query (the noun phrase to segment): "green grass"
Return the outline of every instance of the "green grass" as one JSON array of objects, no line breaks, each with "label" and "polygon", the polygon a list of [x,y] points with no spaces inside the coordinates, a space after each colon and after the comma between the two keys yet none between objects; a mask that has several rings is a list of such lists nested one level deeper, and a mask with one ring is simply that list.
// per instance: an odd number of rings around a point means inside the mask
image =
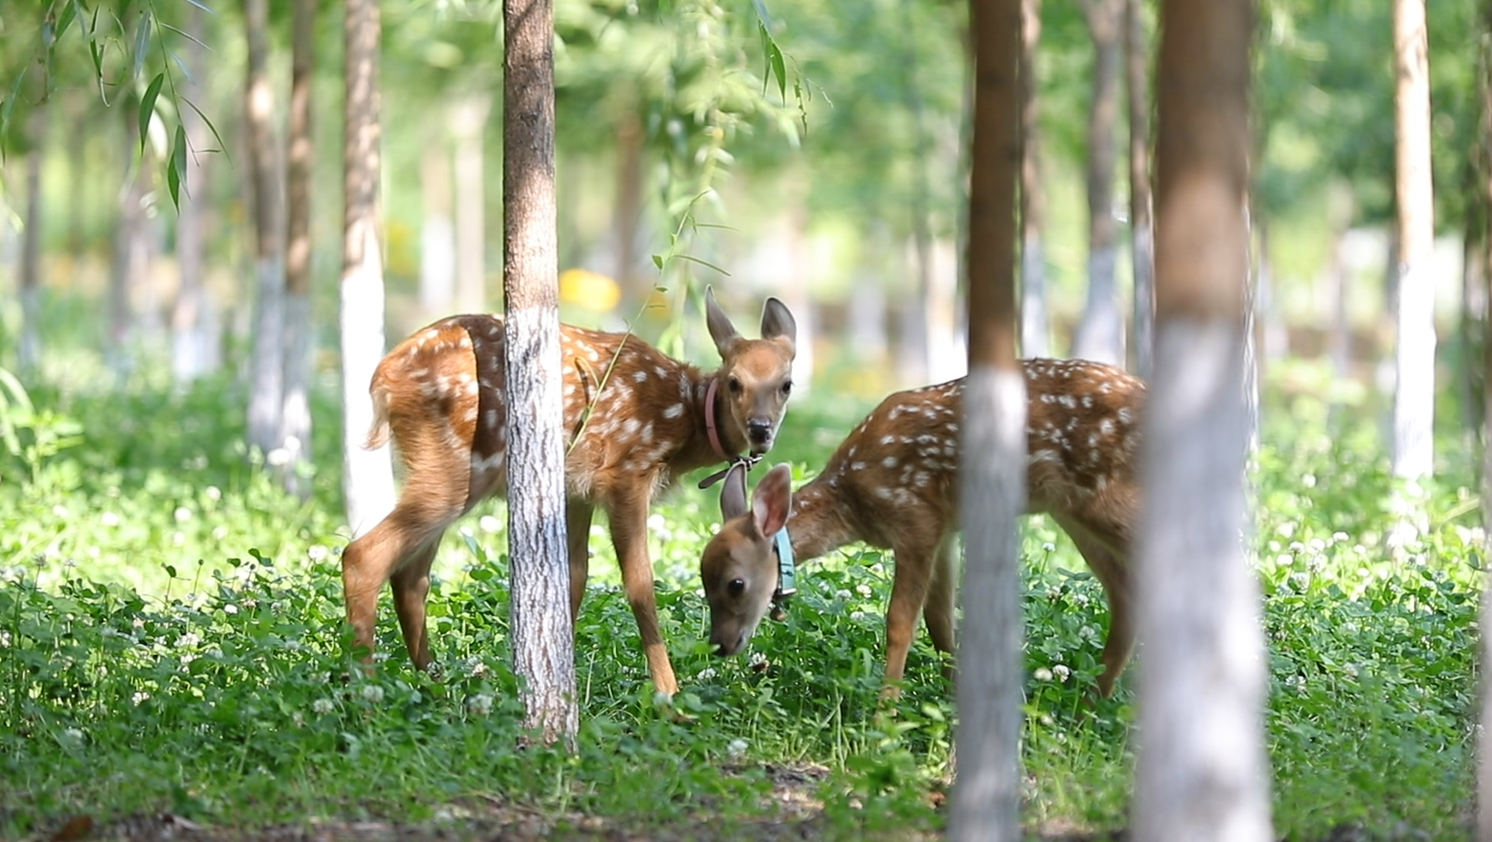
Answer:
[{"label": "green grass", "polygon": [[[181,395],[138,375],[120,390],[34,389],[35,416],[5,410],[19,454],[0,440],[0,838],[42,834],[76,813],[107,821],[165,810],[201,823],[251,827],[286,822],[387,817],[434,824],[512,804],[560,818],[591,815],[643,830],[708,818],[746,824],[781,812],[771,797],[775,769],[823,767],[814,835],[826,839],[939,831],[944,819],[928,794],[945,786],[954,713],[931,646],[919,639],[900,701],[889,707],[878,698],[891,558],[855,549],[808,566],[786,622],[766,624],[752,643],[767,665],[708,655],[696,557],[718,518],[713,499],[688,483],[656,510],[652,534],[661,622],[684,691],[669,709],[656,705],[602,524],[592,530],[593,579],[576,634],[583,730],[576,755],[517,746],[517,684],[508,666],[508,595],[502,503],[480,507],[443,544],[429,607],[440,679],[410,671],[386,598],[378,634],[383,667],[373,677],[348,668],[337,556],[343,546],[335,405],[318,402],[311,500],[285,497],[242,449],[242,405],[231,383],[213,380]],[[1385,546],[1390,486],[1372,422],[1329,425],[1320,402],[1274,394],[1257,470],[1255,530],[1270,652],[1268,730],[1277,832],[1288,840],[1318,840],[1339,824],[1359,827],[1371,838],[1469,839],[1476,600],[1482,586],[1469,459],[1451,464],[1430,499],[1433,526],[1414,564],[1395,564]],[[1125,825],[1134,752],[1132,689],[1098,702],[1091,699],[1107,612],[1099,585],[1048,519],[1025,523],[1027,649],[1026,814],[1029,824],[1112,830]],[[774,459],[793,461],[797,480],[812,473],[867,406],[824,399],[795,404]]]}]

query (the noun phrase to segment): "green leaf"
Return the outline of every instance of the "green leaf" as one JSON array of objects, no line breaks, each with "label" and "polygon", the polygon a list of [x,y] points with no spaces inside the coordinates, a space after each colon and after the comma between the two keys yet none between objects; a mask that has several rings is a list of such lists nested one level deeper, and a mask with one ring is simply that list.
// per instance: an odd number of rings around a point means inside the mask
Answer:
[{"label": "green leaf", "polygon": [[76,0],[70,0],[65,5],[53,33],[54,41],[62,37],[77,16],[78,5]]},{"label": "green leaf", "polygon": [[154,105],[165,78],[164,72],[157,74],[148,85],[142,99],[138,116],[138,124],[140,143],[142,151],[147,138],[150,122],[154,113]]},{"label": "green leaf", "polygon": [[148,14],[142,12],[137,25],[134,52],[134,60],[131,79],[139,78],[143,69],[152,34],[152,26],[153,18]]},{"label": "green leaf", "polygon": [[680,254],[676,256],[681,259],[695,263],[709,268],[727,277],[731,274],[721,267],[702,259],[688,254]]},{"label": "green leaf", "polygon": [[186,139],[184,127],[178,123],[173,141],[167,176],[169,192],[174,206],[179,210],[180,204],[180,187],[185,178],[186,154]]},{"label": "green leaf", "polygon": [[8,137],[15,105],[20,95],[20,88],[28,68],[24,68],[18,74],[9,94],[0,108],[0,138]]}]

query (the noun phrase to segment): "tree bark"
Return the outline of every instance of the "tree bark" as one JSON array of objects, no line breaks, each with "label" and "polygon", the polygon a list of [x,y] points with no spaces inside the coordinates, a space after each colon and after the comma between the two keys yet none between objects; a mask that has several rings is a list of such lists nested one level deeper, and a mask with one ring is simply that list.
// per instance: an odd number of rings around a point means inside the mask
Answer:
[{"label": "tree bark", "polygon": [[452,313],[455,300],[455,279],[456,251],[452,204],[452,171],[450,145],[443,125],[428,137],[421,157],[423,210],[421,239],[420,302],[425,322]]},{"label": "tree bark", "polygon": [[[209,136],[204,120],[192,107],[184,107],[180,111],[188,148],[182,178],[177,218],[176,247],[179,276],[177,295],[171,312],[173,380],[179,389],[218,367],[217,343],[207,330],[207,304],[204,280],[204,221],[210,203],[206,194],[206,148]],[[204,21],[205,11],[193,4],[186,11],[186,30],[189,35],[186,60],[193,74],[183,74],[181,99],[200,105],[203,90],[199,80],[207,71]]]},{"label": "tree bark", "polygon": [[147,285],[152,251],[151,223],[146,211],[146,198],[149,193],[154,165],[148,153],[142,154],[138,166],[132,164],[139,143],[138,128],[139,102],[131,100],[118,111],[122,119],[125,180],[118,197],[119,212],[114,233],[109,299],[109,337],[106,343],[108,363],[116,378],[122,381],[135,366],[130,343],[140,336],[138,311],[136,298],[149,299]]},{"label": "tree bark", "polygon": [[573,649],[573,626],[569,607],[560,362],[554,132],[553,15],[551,0],[506,0],[504,7],[504,153],[503,157],[505,353],[508,413],[508,508],[512,588],[511,609],[515,673],[524,680],[525,726],[549,744],[563,737],[572,750],[578,728]]},{"label": "tree bark", "polygon": [[380,138],[378,57],[381,32],[378,0],[346,0],[344,24],[345,51],[344,144],[344,238],[343,269],[340,284],[340,316],[344,413],[343,442],[344,468],[344,494],[349,525],[355,538],[374,526],[394,507],[394,491],[389,446],[368,450],[362,447],[374,419],[369,387],[375,369],[384,352],[384,289],[379,216]]},{"label": "tree bark", "polygon": [[1015,842],[1021,838],[1019,819],[1020,785],[1019,743],[1023,719],[1022,619],[1017,522],[1026,501],[1025,382],[1014,356],[1019,329],[1015,293],[1017,246],[1017,187],[1022,163],[1020,70],[1021,0],[972,0],[971,17],[975,48],[975,91],[970,190],[968,251],[969,373],[966,379],[961,481],[962,519],[966,555],[963,603],[980,609],[965,612],[958,655],[959,677],[956,688],[959,717],[955,748],[961,765],[955,783],[948,838],[954,842]]},{"label": "tree bark", "polygon": [[1130,212],[1133,285],[1133,338],[1131,345],[1135,373],[1143,379],[1149,379],[1153,368],[1154,253],[1149,164],[1149,82],[1148,65],[1149,51],[1146,42],[1142,0],[1124,0],[1127,98],[1128,103]]},{"label": "tree bark", "polygon": [[1416,483],[1431,476],[1433,468],[1434,367],[1436,339],[1433,319],[1434,283],[1429,264],[1433,253],[1434,213],[1431,174],[1430,102],[1425,0],[1394,0],[1394,34],[1397,74],[1395,105],[1396,194],[1398,217],[1398,275],[1397,340],[1392,475]]},{"label": "tree bark", "polygon": [[455,173],[456,275],[457,307],[463,313],[487,312],[485,284],[485,188],[483,150],[484,129],[491,101],[484,96],[473,95],[454,106],[451,122],[455,143]]},{"label": "tree bark", "polygon": [[1020,122],[1021,126],[1020,219],[1022,239],[1020,286],[1021,292],[1021,354],[1026,357],[1045,357],[1051,354],[1046,262],[1044,253],[1045,199],[1044,181],[1041,170],[1041,143],[1038,83],[1035,66],[1041,30],[1041,0],[1022,0],[1021,8],[1022,22],[1019,58],[1019,81],[1021,96]]},{"label": "tree bark", "polygon": [[281,482],[287,491],[306,499],[311,489],[297,468],[306,463],[311,449],[312,422],[310,396],[314,342],[311,299],[311,188],[314,155],[312,120],[313,53],[318,0],[295,0],[293,9],[292,74],[288,131],[286,192],[287,225],[284,374],[280,437],[286,460],[280,468]]},{"label": "tree bark", "polygon": [[914,19],[911,13],[911,4],[902,4],[903,22],[907,34],[900,75],[903,100],[911,121],[913,148],[907,152],[913,163],[910,209],[911,244],[913,249],[914,287],[913,297],[906,303],[902,324],[901,377],[908,382],[927,382],[934,365],[932,332],[935,289],[933,261],[934,240],[929,217],[928,178],[926,164],[928,150],[932,143],[915,72],[918,64],[913,33]]},{"label": "tree bark", "polygon": [[643,208],[643,160],[645,132],[637,110],[640,106],[633,104],[618,119],[616,129],[617,180],[617,196],[613,212],[613,235],[616,250],[615,279],[623,291],[632,298],[635,306],[640,307],[650,298],[653,284],[648,278],[638,277],[638,234]]},{"label": "tree bark", "polygon": [[46,103],[34,106],[28,121],[29,146],[25,155],[25,221],[21,247],[19,290],[22,319],[17,358],[19,372],[24,376],[34,374],[40,369],[41,353],[41,227],[43,194],[41,190],[42,167],[49,110]]},{"label": "tree bark", "polygon": [[[1481,484],[1482,490],[1483,558],[1492,558],[1492,43],[1485,37],[1481,39],[1481,107],[1480,140],[1481,162],[1479,188],[1484,229],[1481,233],[1485,318],[1483,322],[1482,366],[1483,374],[1481,442],[1482,446]],[[1489,586],[1484,588],[1479,623],[1480,692],[1477,735],[1477,771],[1476,820],[1478,842],[1492,842],[1492,570],[1488,572]],[[1482,10],[1484,32],[1492,31],[1492,0],[1485,0]]]},{"label": "tree bark", "polygon": [[1247,427],[1242,366],[1247,249],[1246,210],[1249,54],[1254,14],[1248,0],[1202,3],[1168,0],[1162,6],[1158,101],[1156,228],[1157,327],[1153,384],[1145,419],[1141,469],[1147,480],[1136,563],[1138,625],[1145,652],[1139,675],[1139,731],[1133,837],[1139,841],[1183,839],[1193,842],[1265,842],[1272,837],[1262,714],[1265,671],[1260,595],[1239,539],[1246,522],[1245,477]]},{"label": "tree bark", "polygon": [[1117,256],[1117,226],[1113,211],[1113,194],[1122,47],[1123,0],[1084,0],[1085,15],[1094,47],[1094,63],[1087,135],[1087,194],[1089,217],[1088,297],[1084,312],[1075,332],[1073,347],[1073,356],[1107,363],[1122,364],[1124,360],[1123,320],[1120,313],[1116,278]]},{"label": "tree bark", "polygon": [[284,394],[284,304],[285,270],[279,187],[276,177],[273,119],[275,111],[274,98],[268,75],[268,0],[244,0],[245,29],[248,43],[245,111],[248,167],[255,226],[255,274],[257,291],[252,342],[247,433],[250,446],[267,455],[281,446],[281,418]]}]

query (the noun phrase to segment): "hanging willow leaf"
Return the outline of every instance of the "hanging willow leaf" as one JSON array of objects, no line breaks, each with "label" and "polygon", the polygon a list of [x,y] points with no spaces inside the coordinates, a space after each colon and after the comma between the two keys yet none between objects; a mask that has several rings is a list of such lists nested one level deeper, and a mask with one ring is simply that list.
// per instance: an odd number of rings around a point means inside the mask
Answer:
[{"label": "hanging willow leaf", "polygon": [[157,74],[148,85],[142,98],[138,118],[138,126],[141,150],[143,150],[148,134],[149,126],[154,113],[154,106],[165,78],[164,72]]}]

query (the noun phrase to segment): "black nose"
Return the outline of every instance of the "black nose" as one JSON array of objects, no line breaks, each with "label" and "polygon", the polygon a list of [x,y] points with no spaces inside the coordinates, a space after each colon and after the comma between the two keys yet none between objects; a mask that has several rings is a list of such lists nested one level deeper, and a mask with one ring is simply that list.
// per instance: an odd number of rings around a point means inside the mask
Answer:
[{"label": "black nose", "polygon": [[748,436],[754,441],[765,441],[770,438],[771,430],[770,426],[767,422],[754,420],[748,422],[747,427]]}]

